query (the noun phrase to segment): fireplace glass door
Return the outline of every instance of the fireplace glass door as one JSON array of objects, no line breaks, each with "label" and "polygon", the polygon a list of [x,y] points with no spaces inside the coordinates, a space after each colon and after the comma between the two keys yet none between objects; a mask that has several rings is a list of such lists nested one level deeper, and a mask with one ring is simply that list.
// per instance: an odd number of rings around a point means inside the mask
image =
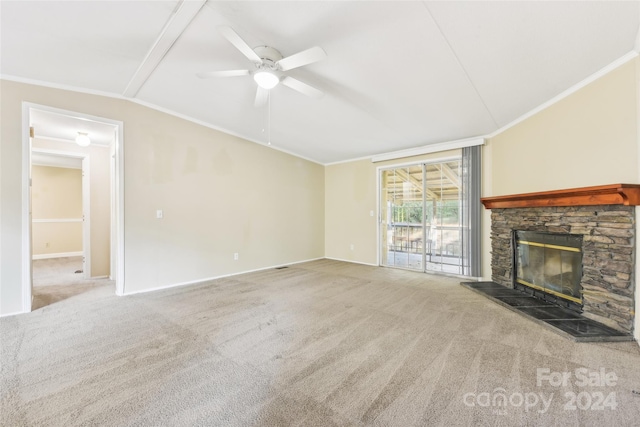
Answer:
[{"label": "fireplace glass door", "polygon": [[516,249],[515,253],[516,273],[516,282],[529,287],[578,304],[582,303],[581,285],[582,271],[582,236],[563,234],[555,234],[525,231],[515,231],[515,237]]}]

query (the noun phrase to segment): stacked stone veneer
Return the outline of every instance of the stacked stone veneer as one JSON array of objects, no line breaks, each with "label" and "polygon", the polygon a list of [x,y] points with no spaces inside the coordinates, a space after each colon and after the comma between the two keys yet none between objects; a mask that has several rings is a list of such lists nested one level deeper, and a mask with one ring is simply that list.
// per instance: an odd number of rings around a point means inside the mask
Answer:
[{"label": "stacked stone veneer", "polygon": [[556,207],[493,209],[491,214],[492,262],[492,281],[513,288],[513,247],[512,234],[514,230],[519,230],[583,235],[583,275],[582,280],[584,316],[625,332],[631,332],[633,327],[634,311],[634,276],[635,210],[633,206],[615,205],[604,205],[600,206]]}]

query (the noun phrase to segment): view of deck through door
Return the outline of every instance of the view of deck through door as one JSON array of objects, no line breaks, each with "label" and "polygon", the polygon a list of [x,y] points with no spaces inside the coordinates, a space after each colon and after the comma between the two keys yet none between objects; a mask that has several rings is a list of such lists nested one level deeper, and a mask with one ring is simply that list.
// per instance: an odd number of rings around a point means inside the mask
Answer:
[{"label": "view of deck through door", "polygon": [[462,163],[460,158],[434,163],[426,163],[415,165],[380,170],[381,203],[380,207],[381,243],[381,265],[424,271],[433,271],[463,275],[462,251],[463,240],[461,174]]}]

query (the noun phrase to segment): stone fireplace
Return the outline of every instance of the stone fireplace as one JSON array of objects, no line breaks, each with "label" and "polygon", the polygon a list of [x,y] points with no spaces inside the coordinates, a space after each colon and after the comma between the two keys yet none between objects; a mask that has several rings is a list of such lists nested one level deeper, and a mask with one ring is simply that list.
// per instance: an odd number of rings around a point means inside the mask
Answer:
[{"label": "stone fireplace", "polygon": [[540,193],[532,193],[481,199],[486,208],[491,209],[491,261],[493,282],[511,288],[520,288],[530,294],[581,312],[586,317],[626,333],[632,333],[634,319],[635,221],[635,205],[640,204],[640,185],[617,184],[613,185]]}]

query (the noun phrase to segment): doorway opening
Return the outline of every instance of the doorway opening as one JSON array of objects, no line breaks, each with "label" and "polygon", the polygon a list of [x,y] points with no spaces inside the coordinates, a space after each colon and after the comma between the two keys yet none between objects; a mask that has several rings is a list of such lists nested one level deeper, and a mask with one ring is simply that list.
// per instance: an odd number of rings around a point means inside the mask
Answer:
[{"label": "doorway opening", "polygon": [[[123,217],[122,122],[30,103],[23,103],[23,281],[23,311],[27,312],[83,292],[96,286],[108,284],[115,287],[116,294],[122,295],[124,290]],[[89,137],[89,146],[81,146],[77,134]]]},{"label": "doorway opening", "polygon": [[425,271],[441,272],[462,275],[462,233],[461,160],[458,158],[436,163],[428,163],[381,170],[381,217],[384,224],[382,228],[382,265]]},{"label": "doorway opening", "polygon": [[478,277],[480,273],[480,212],[479,208],[480,168],[479,147],[464,147],[460,156],[446,158],[401,166],[379,168],[379,216],[380,220],[379,265],[429,272],[469,277]]}]

